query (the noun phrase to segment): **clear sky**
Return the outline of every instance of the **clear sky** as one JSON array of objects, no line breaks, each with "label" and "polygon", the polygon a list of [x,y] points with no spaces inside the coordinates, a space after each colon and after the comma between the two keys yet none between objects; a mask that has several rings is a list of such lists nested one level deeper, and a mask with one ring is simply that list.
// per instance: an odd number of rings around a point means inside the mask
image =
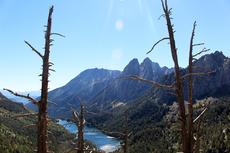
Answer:
[{"label": "clear sky", "polygon": [[[129,61],[134,58],[138,58],[140,62],[147,57],[163,66],[167,66],[172,67],[172,62],[167,42],[159,45],[150,55],[144,54],[151,48],[153,43],[165,36],[167,36],[164,18],[158,19],[162,12],[160,0],[39,0],[0,0],[0,64],[1,68],[0,83],[0,88],[6,87],[18,91],[27,91],[40,89],[40,79],[38,76],[41,71],[41,59],[25,45],[24,40],[28,41],[39,50],[43,53],[44,39],[43,27],[46,23],[49,6],[54,5],[53,22],[53,32],[62,33],[67,38],[54,37],[55,41],[51,54],[51,61],[56,64],[53,66],[57,73],[52,73],[50,88],[53,89],[61,86],[65,84],[85,69],[99,67],[97,68],[115,69],[122,70]],[[230,0],[168,0],[170,5],[173,9],[173,15],[176,33],[176,39],[181,67],[187,66],[188,45],[194,20],[198,23],[196,34],[195,42],[199,43],[203,42],[213,51],[218,50],[222,51],[226,56],[230,56]]]}]

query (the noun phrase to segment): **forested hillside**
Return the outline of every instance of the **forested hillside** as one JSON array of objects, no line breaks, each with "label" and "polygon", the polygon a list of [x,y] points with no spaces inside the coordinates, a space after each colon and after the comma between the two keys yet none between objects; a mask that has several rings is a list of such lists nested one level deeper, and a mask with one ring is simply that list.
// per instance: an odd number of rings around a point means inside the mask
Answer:
[{"label": "forested hillside", "polygon": [[[28,110],[24,109],[23,105],[11,101],[5,97],[1,94],[0,95],[0,143],[0,151],[4,153],[11,153],[15,152],[20,153],[30,153],[34,151],[36,147],[37,138],[36,135],[37,129],[36,131],[36,127],[37,126],[31,125],[36,123],[36,118],[34,117],[29,116],[27,117],[23,117],[23,114],[29,113]],[[66,150],[71,147],[70,139],[71,140],[73,140],[73,135],[69,134],[64,128],[58,125],[51,121],[49,129],[50,133],[49,146],[50,150],[51,150],[58,153],[62,153]]]},{"label": "forested hillside", "polygon": [[[155,102],[150,99],[143,98],[138,100],[134,105],[128,105],[124,110],[118,110],[113,112],[110,117],[105,114],[100,117],[95,119],[91,117],[90,121],[102,129],[106,131],[115,131],[124,132],[124,114],[128,109],[128,127],[130,134],[129,144],[130,146],[130,153],[137,153],[135,152],[144,153],[148,152],[155,153],[160,153],[158,152],[167,153],[173,153],[180,149],[179,146],[179,137],[180,137],[178,129],[179,125],[177,121],[178,108],[175,102],[172,106],[169,106],[161,104]],[[228,153],[230,150],[230,133],[229,129],[230,125],[230,97],[222,97],[220,98],[209,98],[198,101],[194,106],[194,117],[202,111],[201,107],[205,104],[210,103],[207,111],[203,117],[202,121],[201,121],[198,133],[201,135],[200,144],[202,152],[215,153]]]}]

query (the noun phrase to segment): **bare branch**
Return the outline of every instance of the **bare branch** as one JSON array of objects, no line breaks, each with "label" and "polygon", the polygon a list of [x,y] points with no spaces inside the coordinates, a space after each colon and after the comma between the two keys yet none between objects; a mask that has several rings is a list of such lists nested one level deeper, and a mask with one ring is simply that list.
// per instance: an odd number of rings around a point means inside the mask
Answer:
[{"label": "bare branch", "polygon": [[162,19],[161,18],[161,17],[165,17],[165,14],[161,14],[163,15],[159,16],[158,20]]},{"label": "bare branch", "polygon": [[20,114],[12,116],[12,118],[18,118],[31,116],[36,115],[38,115],[38,113],[27,113],[25,114]]},{"label": "bare branch", "polygon": [[53,69],[49,69],[50,71],[55,72],[57,72]]},{"label": "bare branch", "polygon": [[125,136],[125,134],[121,132],[113,132],[102,130],[102,132],[112,135],[117,134],[118,135]]},{"label": "bare branch", "polygon": [[170,9],[168,8],[168,4],[167,0],[165,0],[165,8],[169,15],[172,15],[170,13]]},{"label": "bare branch", "polygon": [[50,62],[49,61],[49,65],[54,65],[54,63]]},{"label": "bare branch", "polygon": [[203,48],[201,51],[196,54],[192,56],[193,58],[205,52],[207,52],[211,50],[209,49]]},{"label": "bare branch", "polygon": [[159,88],[164,88],[173,89],[174,88],[174,84],[170,85],[164,85],[151,80],[148,80],[135,75],[131,76],[123,77],[120,79],[128,79],[141,81],[152,85]]},{"label": "bare branch", "polygon": [[52,135],[53,133],[51,131],[47,131],[47,133]]},{"label": "bare branch", "polygon": [[207,70],[211,68],[207,66],[193,66],[193,69],[203,70]]},{"label": "bare branch", "polygon": [[156,45],[165,40],[169,40],[169,37],[165,37],[161,39],[155,43],[152,47],[146,54],[150,54],[148,53],[152,52]]},{"label": "bare branch", "polygon": [[89,111],[85,111],[85,113],[95,115],[100,115],[97,113]]},{"label": "bare branch", "polygon": [[166,10],[165,5],[163,0],[161,0],[163,11],[166,12]]},{"label": "bare branch", "polygon": [[33,98],[28,95],[30,94],[26,95],[19,94],[15,92],[14,92],[11,90],[5,88],[2,90],[5,90],[16,96],[20,97],[25,98],[32,102],[33,104],[38,105],[38,101]]},{"label": "bare branch", "polygon": [[207,107],[195,118],[197,119],[194,119],[193,123],[196,123],[204,114],[207,110],[208,108]]},{"label": "bare branch", "polygon": [[58,106],[58,104],[52,101],[48,100],[47,102],[50,104],[52,104]]},{"label": "bare branch", "polygon": [[80,122],[79,115],[77,112],[73,111],[73,115],[74,119],[78,124],[79,120]]},{"label": "bare branch", "polygon": [[29,112],[32,113],[34,112],[32,111],[29,109],[28,109],[26,105],[23,105],[23,108]]},{"label": "bare branch", "polygon": [[190,76],[196,76],[207,75],[217,72],[215,71],[211,71],[207,72],[197,72],[195,73],[196,72],[192,73],[185,74],[185,75],[181,77],[182,80],[185,79]]},{"label": "bare branch", "polygon": [[201,46],[205,44],[203,43],[197,43],[199,44],[195,44],[191,45],[194,47],[197,46]]},{"label": "bare branch", "polygon": [[26,41],[23,41],[36,53],[43,59],[44,57],[41,53],[34,48],[31,44]]},{"label": "bare branch", "polygon": [[65,36],[59,33],[52,33],[49,35],[55,35],[65,38]]},{"label": "bare branch", "polygon": [[37,124],[30,124],[28,125],[22,127],[24,128],[32,128],[37,126]]}]

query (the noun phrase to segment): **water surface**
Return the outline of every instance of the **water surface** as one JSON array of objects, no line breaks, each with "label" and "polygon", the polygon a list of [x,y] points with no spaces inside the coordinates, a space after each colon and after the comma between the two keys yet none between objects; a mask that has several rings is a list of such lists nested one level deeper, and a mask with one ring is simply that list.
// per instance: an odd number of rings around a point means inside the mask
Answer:
[{"label": "water surface", "polygon": [[[120,141],[117,139],[113,137],[109,136],[105,134],[99,130],[93,127],[86,126],[84,129],[84,137],[85,139],[90,141],[98,147],[96,148],[98,148],[106,152],[107,153],[111,152],[115,150],[120,147]],[[77,126],[76,128],[75,124],[68,122],[64,120],[59,120],[58,124],[63,125],[68,131],[72,133],[76,133],[77,129]]]}]

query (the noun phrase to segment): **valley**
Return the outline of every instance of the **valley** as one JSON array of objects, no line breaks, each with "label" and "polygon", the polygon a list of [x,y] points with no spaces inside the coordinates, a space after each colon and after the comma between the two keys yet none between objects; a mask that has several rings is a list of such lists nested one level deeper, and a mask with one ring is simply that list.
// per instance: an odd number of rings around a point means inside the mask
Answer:
[{"label": "valley", "polygon": [[[131,133],[130,138],[130,152],[137,152],[141,153],[150,152],[169,152],[173,152],[178,149],[176,145],[177,136],[175,131],[177,126],[177,109],[175,102],[176,98],[171,94],[164,90],[156,88],[144,82],[134,80],[120,79],[125,76],[137,75],[147,79],[160,82],[166,84],[172,83],[174,74],[173,69],[162,67],[147,58],[140,65],[135,58],[126,66],[122,72],[102,69],[89,69],[83,72],[64,86],[49,92],[49,99],[58,105],[50,105],[49,110],[50,116],[54,118],[62,118],[67,119],[71,118],[71,108],[79,108],[81,103],[86,107],[86,111],[94,112],[85,116],[87,122],[92,125],[103,131],[107,131],[114,132],[112,135],[121,139],[120,135],[115,133],[117,132],[123,132],[125,123],[124,114],[128,112],[128,128]],[[212,124],[215,130],[217,127],[223,130],[227,128],[229,120],[229,94],[230,84],[229,77],[224,77],[230,73],[229,68],[229,63],[230,59],[219,52],[215,52],[201,57],[193,64],[199,67],[205,67],[205,71],[213,71],[213,73],[203,76],[194,78],[194,99],[211,103],[207,112],[207,116],[203,117],[208,121],[204,123],[204,129],[207,128],[207,124]],[[211,112],[221,108],[225,111],[217,115],[222,119],[216,123],[215,118]],[[220,132],[212,142],[207,142],[206,146],[210,146],[210,150],[216,150],[215,143],[220,135]],[[186,68],[182,68],[180,73],[186,73]],[[185,94],[187,93],[186,82],[184,85]],[[214,101],[205,99],[212,99],[208,97],[218,98]],[[226,122],[222,128],[218,123]],[[143,147],[139,150],[140,145],[146,145],[145,150]],[[196,113],[200,112],[201,108],[196,110]],[[197,102],[194,106],[199,104],[201,102]],[[158,146],[169,146],[167,148]],[[205,139],[209,135],[204,135]],[[208,147],[203,148],[207,151]]]},{"label": "valley", "polygon": [[[230,16],[229,3],[225,1],[175,1],[163,0],[153,1],[135,0],[59,1],[9,1],[0,2],[1,61],[0,92],[0,153],[143,153],[230,153],[230,55],[228,42],[229,38]],[[35,57],[23,50],[31,50]],[[161,23],[155,22],[157,18]]]},{"label": "valley", "polygon": [[[179,149],[177,141],[178,137],[178,125],[177,120],[178,108],[175,102],[176,98],[166,90],[159,89],[147,83],[141,81],[126,79],[123,77],[137,75],[149,80],[156,81],[165,84],[169,84],[173,82],[174,72],[172,68],[162,67],[147,58],[140,64],[136,59],[130,61],[123,71],[114,71],[103,69],[89,69],[82,72],[64,86],[53,90],[49,92],[49,99],[53,104],[49,104],[48,111],[50,117],[54,119],[71,119],[71,109],[79,110],[80,104],[85,106],[85,111],[90,113],[85,115],[87,123],[84,134],[85,139],[91,142],[99,149],[108,152],[120,153],[123,148],[119,145],[124,143],[123,137],[119,133],[125,132],[125,114],[128,114],[127,122],[129,134],[129,147],[130,153],[138,152],[140,153],[153,152],[172,153]],[[223,138],[223,131],[228,130],[230,125],[229,107],[230,101],[230,80],[228,76],[230,73],[230,59],[219,52],[207,54],[199,58],[194,64],[197,67],[205,67],[205,71],[212,71],[213,73],[200,77],[195,77],[194,82],[194,98],[197,102],[194,105],[194,115],[199,114],[203,106],[207,105],[208,109],[204,116],[202,125],[202,136],[201,145],[204,152],[218,152],[217,150],[230,149],[229,141]],[[1,112],[5,112],[1,115],[1,127],[3,131],[13,132],[12,129],[7,129],[12,126],[9,119],[2,117],[9,111],[22,111],[26,112],[22,105],[11,102],[2,95],[1,102],[6,100],[1,106]],[[30,139],[24,137],[24,132],[32,133],[32,131],[19,130],[18,144],[23,143],[20,141],[25,141],[30,144]],[[65,125],[68,122],[62,121],[58,123],[63,125],[69,132],[75,134],[77,128],[73,124]],[[15,122],[14,128],[19,124],[25,124],[29,121],[23,120]],[[26,152],[32,149],[28,145],[20,146]],[[67,141],[72,135],[62,137],[60,141]],[[185,97],[188,89],[185,81],[184,85]],[[36,110],[29,102],[26,107]],[[212,131],[213,135],[210,137],[206,130]],[[181,73],[186,73],[186,68],[181,68]],[[89,128],[90,124],[97,128]],[[213,141],[203,141],[210,138]],[[17,146],[15,149],[20,150]],[[59,148],[59,144],[55,148]],[[112,135],[113,137],[107,136]]]}]

